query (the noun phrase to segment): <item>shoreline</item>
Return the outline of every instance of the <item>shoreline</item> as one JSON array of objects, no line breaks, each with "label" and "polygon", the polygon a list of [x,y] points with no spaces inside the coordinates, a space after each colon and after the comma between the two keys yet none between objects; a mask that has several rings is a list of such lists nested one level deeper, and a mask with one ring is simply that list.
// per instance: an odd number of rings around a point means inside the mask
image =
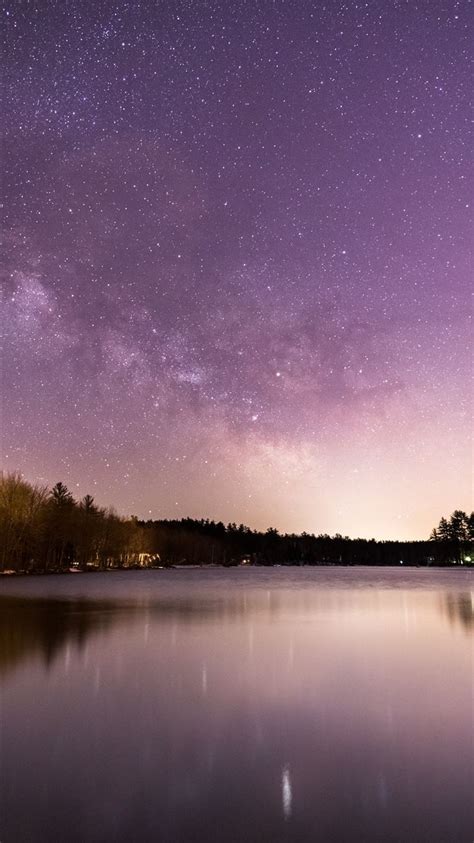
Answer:
[{"label": "shoreline", "polygon": [[297,565],[288,565],[277,563],[266,565],[237,565],[201,564],[140,567],[93,569],[84,570],[76,569],[41,571],[16,571],[9,569],[0,572],[0,579],[36,578],[82,574],[87,575],[158,571],[178,571],[229,570],[291,569],[320,569],[324,568],[349,569],[360,568],[378,570],[407,570],[430,571],[437,570],[441,571],[450,570],[470,571],[474,572],[474,565],[468,565],[460,563],[427,566],[404,564],[403,566],[387,565],[328,563]]}]

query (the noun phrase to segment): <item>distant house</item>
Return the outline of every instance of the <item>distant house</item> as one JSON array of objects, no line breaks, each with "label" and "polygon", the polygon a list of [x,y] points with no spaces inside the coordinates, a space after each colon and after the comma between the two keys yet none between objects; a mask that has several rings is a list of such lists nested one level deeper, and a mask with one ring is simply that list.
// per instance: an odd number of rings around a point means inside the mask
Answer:
[{"label": "distant house", "polygon": [[138,553],[138,564],[142,567],[147,567],[151,565],[156,564],[160,562],[160,556],[157,554],[143,553]]}]

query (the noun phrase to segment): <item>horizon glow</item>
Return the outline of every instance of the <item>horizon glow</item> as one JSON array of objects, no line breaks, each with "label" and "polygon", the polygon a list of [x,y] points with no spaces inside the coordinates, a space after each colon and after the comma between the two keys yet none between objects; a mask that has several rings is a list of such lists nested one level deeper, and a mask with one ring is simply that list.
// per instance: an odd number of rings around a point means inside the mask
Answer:
[{"label": "horizon glow", "polygon": [[424,9],[404,3],[273,3],[175,2],[130,4],[86,1],[73,5],[6,3],[4,14],[4,231],[5,247],[2,468],[20,471],[33,483],[65,482],[77,498],[89,492],[99,503],[142,518],[207,517],[257,528],[392,539],[425,539],[443,514],[472,509],[470,319],[472,155],[468,135],[472,12],[467,2],[432,2]]}]

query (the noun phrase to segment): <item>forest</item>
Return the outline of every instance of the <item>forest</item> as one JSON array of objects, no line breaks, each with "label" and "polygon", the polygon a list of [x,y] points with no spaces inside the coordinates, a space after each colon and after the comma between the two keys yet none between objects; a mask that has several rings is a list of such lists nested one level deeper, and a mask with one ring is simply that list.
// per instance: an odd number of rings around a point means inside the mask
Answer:
[{"label": "forest", "polygon": [[425,541],[377,541],[373,539],[352,539],[343,535],[282,534],[273,528],[260,532],[234,523],[226,524],[205,519],[154,520],[142,521],[133,516],[127,518],[118,515],[114,509],[99,507],[89,494],[77,502],[67,487],[60,481],[52,488],[29,483],[19,472],[2,475],[0,481],[0,571],[12,573],[35,573],[106,570],[112,568],[163,567],[182,565],[267,565],[390,565],[424,566],[469,565],[474,563],[474,515],[456,509],[449,518],[443,517]]}]

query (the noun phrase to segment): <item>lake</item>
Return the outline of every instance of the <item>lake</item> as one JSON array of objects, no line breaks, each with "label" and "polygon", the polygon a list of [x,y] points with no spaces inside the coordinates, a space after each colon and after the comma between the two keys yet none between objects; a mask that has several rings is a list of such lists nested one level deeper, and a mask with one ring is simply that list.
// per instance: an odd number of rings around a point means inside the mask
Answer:
[{"label": "lake", "polygon": [[4,579],[0,583],[0,677],[1,689],[0,840],[4,843],[100,843],[229,843],[321,841],[377,843],[473,843],[474,827],[471,803],[473,782],[472,669],[474,575],[466,570],[327,568],[143,571]]}]

